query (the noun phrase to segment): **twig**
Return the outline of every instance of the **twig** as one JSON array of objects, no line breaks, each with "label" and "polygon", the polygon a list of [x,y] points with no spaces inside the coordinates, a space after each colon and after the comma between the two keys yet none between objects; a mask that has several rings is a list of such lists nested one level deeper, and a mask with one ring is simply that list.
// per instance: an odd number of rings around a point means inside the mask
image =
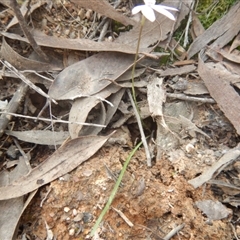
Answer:
[{"label": "twig", "polygon": [[30,44],[34,50],[38,55],[41,58],[48,62],[49,62],[49,60],[46,54],[42,51],[41,47],[37,44],[35,40],[28,29],[27,23],[26,22],[21,12],[18,4],[16,0],[10,0],[9,3],[10,6],[13,10],[21,28],[24,33],[25,36],[28,40]]},{"label": "twig", "polygon": [[184,94],[178,93],[180,94],[172,93],[166,93],[167,97],[172,98],[180,99],[183,100],[196,102],[209,103],[216,103],[216,101],[214,99],[210,98],[206,98],[196,97],[188,96]]},{"label": "twig", "polygon": [[[99,127],[103,128],[101,127],[105,127],[107,126],[98,124],[90,123],[86,123],[76,122],[61,120],[50,119],[44,118],[33,117],[25,115],[18,114],[9,112],[0,112],[0,114],[9,115],[13,116],[18,117],[29,119],[38,120],[49,122],[58,123],[77,124],[85,126],[92,126]],[[1,128],[1,121],[0,122],[0,130]],[[1,134],[1,129],[0,132]],[[1,117],[0,119],[1,120]]]},{"label": "twig", "polygon": [[171,237],[172,237],[178,232],[182,229],[184,228],[185,224],[182,224],[173,229],[162,239],[167,240],[171,239]]},{"label": "twig", "polygon": [[52,189],[52,187],[49,187],[49,188],[46,194],[42,200],[40,204],[41,209],[43,206],[43,204],[46,200]]},{"label": "twig", "polygon": [[183,46],[185,49],[186,47],[189,42],[188,36],[189,32],[190,25],[192,21],[192,17],[193,9],[195,1],[193,1],[190,8],[190,11],[187,23],[185,30],[185,34]]},{"label": "twig", "polygon": [[109,25],[109,18],[108,21],[106,21],[103,27],[99,37],[98,42],[104,41],[103,40],[106,35]]},{"label": "twig", "polygon": [[146,139],[143,129],[141,121],[137,108],[130,92],[128,88],[127,92],[129,97],[134,110],[135,116],[137,121],[141,136],[141,139],[143,143],[143,147],[144,145],[147,161],[147,166],[150,167],[151,167],[152,163],[151,165],[151,156]]},{"label": "twig", "polygon": [[12,118],[8,115],[11,115],[16,112],[21,102],[27,91],[28,87],[24,82],[22,82],[19,87],[19,88],[15,93],[8,105],[5,111],[1,112],[0,113],[1,114],[0,119],[0,137],[2,136],[8,124],[11,119]]},{"label": "twig", "polygon": [[12,72],[19,78],[24,82],[30,87],[33,89],[41,95],[45,97],[50,100],[56,104],[57,104],[56,100],[53,99],[40,88],[36,86],[28,79],[19,71],[13,66],[9,63],[10,62],[0,60],[1,63]]},{"label": "twig", "polygon": [[123,212],[113,207],[111,207],[113,210],[117,212],[128,225],[128,226],[133,227],[134,226],[132,222],[127,218]]}]

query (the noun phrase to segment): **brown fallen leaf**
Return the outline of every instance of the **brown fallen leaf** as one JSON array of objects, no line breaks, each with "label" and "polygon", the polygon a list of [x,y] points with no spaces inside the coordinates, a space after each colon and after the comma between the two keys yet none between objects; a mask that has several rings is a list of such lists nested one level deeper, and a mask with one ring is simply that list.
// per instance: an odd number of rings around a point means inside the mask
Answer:
[{"label": "brown fallen leaf", "polygon": [[[96,51],[94,52],[103,51],[109,51],[122,52],[131,54],[135,54],[136,50],[136,49],[129,45],[123,43],[111,42],[103,41],[105,42],[96,42],[92,40],[86,39],[74,39],[60,38],[53,36],[49,36],[43,33],[36,30],[32,32],[35,40],[39,46],[43,46],[53,48],[57,48],[74,50],[89,51]],[[2,35],[8,38],[25,42],[29,43],[27,39],[17,34],[6,32],[0,32],[1,34]],[[151,50],[141,48],[139,52],[147,52],[147,53]]]},{"label": "brown fallen leaf", "polygon": [[115,20],[125,25],[134,25],[135,23],[135,21],[122,14],[121,14],[105,0],[97,0],[99,1],[93,0],[86,0],[88,1],[80,0],[72,0],[70,1],[76,4],[80,7],[91,9],[105,16]]},{"label": "brown fallen leaf", "polygon": [[236,49],[231,51],[231,54],[229,48],[230,47],[226,47],[226,48],[221,49],[217,52],[219,53],[226,59],[233,62],[238,63],[240,63],[240,51]]},{"label": "brown fallen leaf", "polygon": [[[18,223],[21,216],[25,208],[26,204],[24,204],[24,197],[22,196],[17,197],[17,198],[0,201],[0,239],[14,239],[14,234],[18,226]],[[6,171],[2,171],[0,177],[0,185],[1,187],[6,186],[15,180],[28,173],[28,167],[27,167],[25,159],[22,157],[19,158],[17,167],[12,171],[10,172]],[[32,197],[35,195],[31,196]]]},{"label": "brown fallen leaf", "polygon": [[[121,88],[115,85],[110,85],[104,89],[100,92],[91,96],[83,98],[79,98],[74,101],[71,108],[69,115],[69,121],[72,122],[85,122],[91,110],[104,99],[111,95],[111,94],[116,92]],[[97,128],[92,126],[86,127],[83,126],[78,124],[73,123],[68,125],[70,135],[72,139],[73,139],[79,136],[80,132],[81,132],[81,136],[82,135],[89,135],[96,134],[96,135],[103,129],[101,128]],[[105,117],[104,121],[100,121],[103,119],[101,118],[97,118],[97,123],[96,121],[93,123],[103,124],[104,126],[106,119],[106,114]],[[102,114],[95,113],[94,115],[97,115],[101,117]],[[80,130],[85,129],[83,134]]]},{"label": "brown fallen leaf", "polygon": [[0,52],[1,58],[3,58],[10,63],[19,70],[26,70],[45,71],[54,70],[54,68],[51,64],[47,63],[45,63],[29,59],[23,57],[13,50],[10,46],[5,40],[5,38],[3,38],[2,44]]},{"label": "brown fallen leaf", "polygon": [[203,80],[205,84],[208,89],[210,94],[215,100],[220,108],[233,125],[239,135],[240,133],[240,121],[239,123],[240,115],[240,96],[231,85],[231,78],[234,78],[233,74],[226,69],[219,63],[214,63],[210,62],[206,63],[202,60],[202,56],[203,55],[199,54],[199,59],[198,72],[200,76]]},{"label": "brown fallen leaf", "polygon": [[89,96],[99,92],[106,87],[111,84],[111,81],[114,81],[127,70],[133,65],[134,56],[122,53],[107,52],[103,52],[92,56],[86,59],[72,65],[66,68],[57,76],[49,90],[49,95],[53,98],[57,100],[71,99],[75,99],[79,97]]},{"label": "brown fallen leaf", "polygon": [[186,74],[192,72],[196,70],[196,66],[192,65],[185,65],[185,66],[173,68],[167,68],[166,70],[160,71],[161,76],[173,76]]},{"label": "brown fallen leaf", "polygon": [[15,198],[22,196],[37,189],[42,186],[50,182],[71,171],[88,159],[99,150],[102,146],[108,139],[111,135],[106,136],[86,136],[74,139],[68,142],[61,147],[56,151],[47,159],[27,174],[22,177],[3,187],[0,187],[0,200],[3,200]]},{"label": "brown fallen leaf", "polygon": [[67,132],[62,131],[58,132],[55,132],[47,130],[40,130],[20,131],[14,131],[6,130],[5,133],[11,136],[13,136],[25,142],[29,142],[42,145],[59,145],[63,143],[69,136],[69,133]]},{"label": "brown fallen leaf", "polygon": [[190,46],[188,50],[188,58],[190,58],[202,49],[208,44],[214,40],[216,40],[211,44],[211,48],[217,47],[221,48],[231,41],[238,33],[240,28],[239,27],[238,21],[240,18],[240,2],[236,3],[238,4],[233,5],[226,15],[225,15],[219,20],[212,24],[203,34],[196,38]]},{"label": "brown fallen leaf", "polygon": [[222,166],[225,166],[232,162],[240,156],[240,152],[239,145],[238,146],[232,149],[231,149],[226,153],[215,163],[205,171],[199,176],[195,178],[188,181],[194,188],[198,188],[199,187],[203,184],[210,180],[217,171],[221,169]]}]

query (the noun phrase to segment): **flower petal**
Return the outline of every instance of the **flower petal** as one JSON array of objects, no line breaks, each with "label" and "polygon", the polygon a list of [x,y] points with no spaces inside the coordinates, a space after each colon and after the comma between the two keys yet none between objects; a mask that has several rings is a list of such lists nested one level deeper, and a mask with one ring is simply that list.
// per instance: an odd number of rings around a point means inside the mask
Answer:
[{"label": "flower petal", "polygon": [[141,9],[143,15],[149,20],[149,21],[154,22],[156,18],[155,15],[155,14],[152,8],[146,5]]},{"label": "flower petal", "polygon": [[135,6],[132,10],[132,13],[133,15],[138,13],[139,12],[143,10],[141,9],[145,7],[145,5],[137,5],[139,6]]},{"label": "flower petal", "polygon": [[159,5],[162,7],[167,10],[178,11],[180,11],[176,8],[175,8],[163,5]]},{"label": "flower petal", "polygon": [[145,5],[149,5],[147,6],[151,5],[155,5],[156,4],[156,0],[144,0]]},{"label": "flower petal", "polygon": [[170,19],[173,20],[175,20],[175,18],[173,14],[163,8],[165,8],[165,5],[164,7],[160,5],[153,5],[152,8],[156,11],[164,15]]}]

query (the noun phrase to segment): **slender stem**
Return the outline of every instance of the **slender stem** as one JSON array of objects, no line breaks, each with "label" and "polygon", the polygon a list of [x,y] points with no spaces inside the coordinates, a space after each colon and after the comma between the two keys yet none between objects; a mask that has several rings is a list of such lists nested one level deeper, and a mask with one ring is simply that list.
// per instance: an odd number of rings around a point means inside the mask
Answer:
[{"label": "slender stem", "polygon": [[136,52],[134,62],[132,69],[132,93],[135,104],[137,105],[136,96],[135,90],[134,83],[135,70],[138,57],[140,45],[140,43],[143,27],[145,22],[145,18],[143,14],[142,16],[140,28],[139,35],[138,39]]}]

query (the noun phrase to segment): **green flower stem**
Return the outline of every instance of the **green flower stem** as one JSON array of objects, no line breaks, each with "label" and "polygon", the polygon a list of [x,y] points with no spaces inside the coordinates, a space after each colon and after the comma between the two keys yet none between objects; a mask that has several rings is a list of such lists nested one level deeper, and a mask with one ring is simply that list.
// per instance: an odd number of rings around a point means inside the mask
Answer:
[{"label": "green flower stem", "polygon": [[142,16],[140,28],[139,35],[138,39],[136,52],[134,61],[132,69],[132,93],[135,104],[137,106],[136,96],[134,82],[135,70],[138,57],[140,45],[140,43],[143,27],[145,22],[145,18],[143,14]]},{"label": "green flower stem", "polygon": [[116,183],[115,184],[110,196],[107,203],[102,211],[95,224],[90,234],[91,237],[94,236],[94,235],[98,228],[104,216],[107,212],[118,190],[118,189],[128,165],[131,159],[135,153],[142,144],[142,142],[140,142],[132,151],[128,157],[125,163],[124,164],[120,174],[118,178]]}]

